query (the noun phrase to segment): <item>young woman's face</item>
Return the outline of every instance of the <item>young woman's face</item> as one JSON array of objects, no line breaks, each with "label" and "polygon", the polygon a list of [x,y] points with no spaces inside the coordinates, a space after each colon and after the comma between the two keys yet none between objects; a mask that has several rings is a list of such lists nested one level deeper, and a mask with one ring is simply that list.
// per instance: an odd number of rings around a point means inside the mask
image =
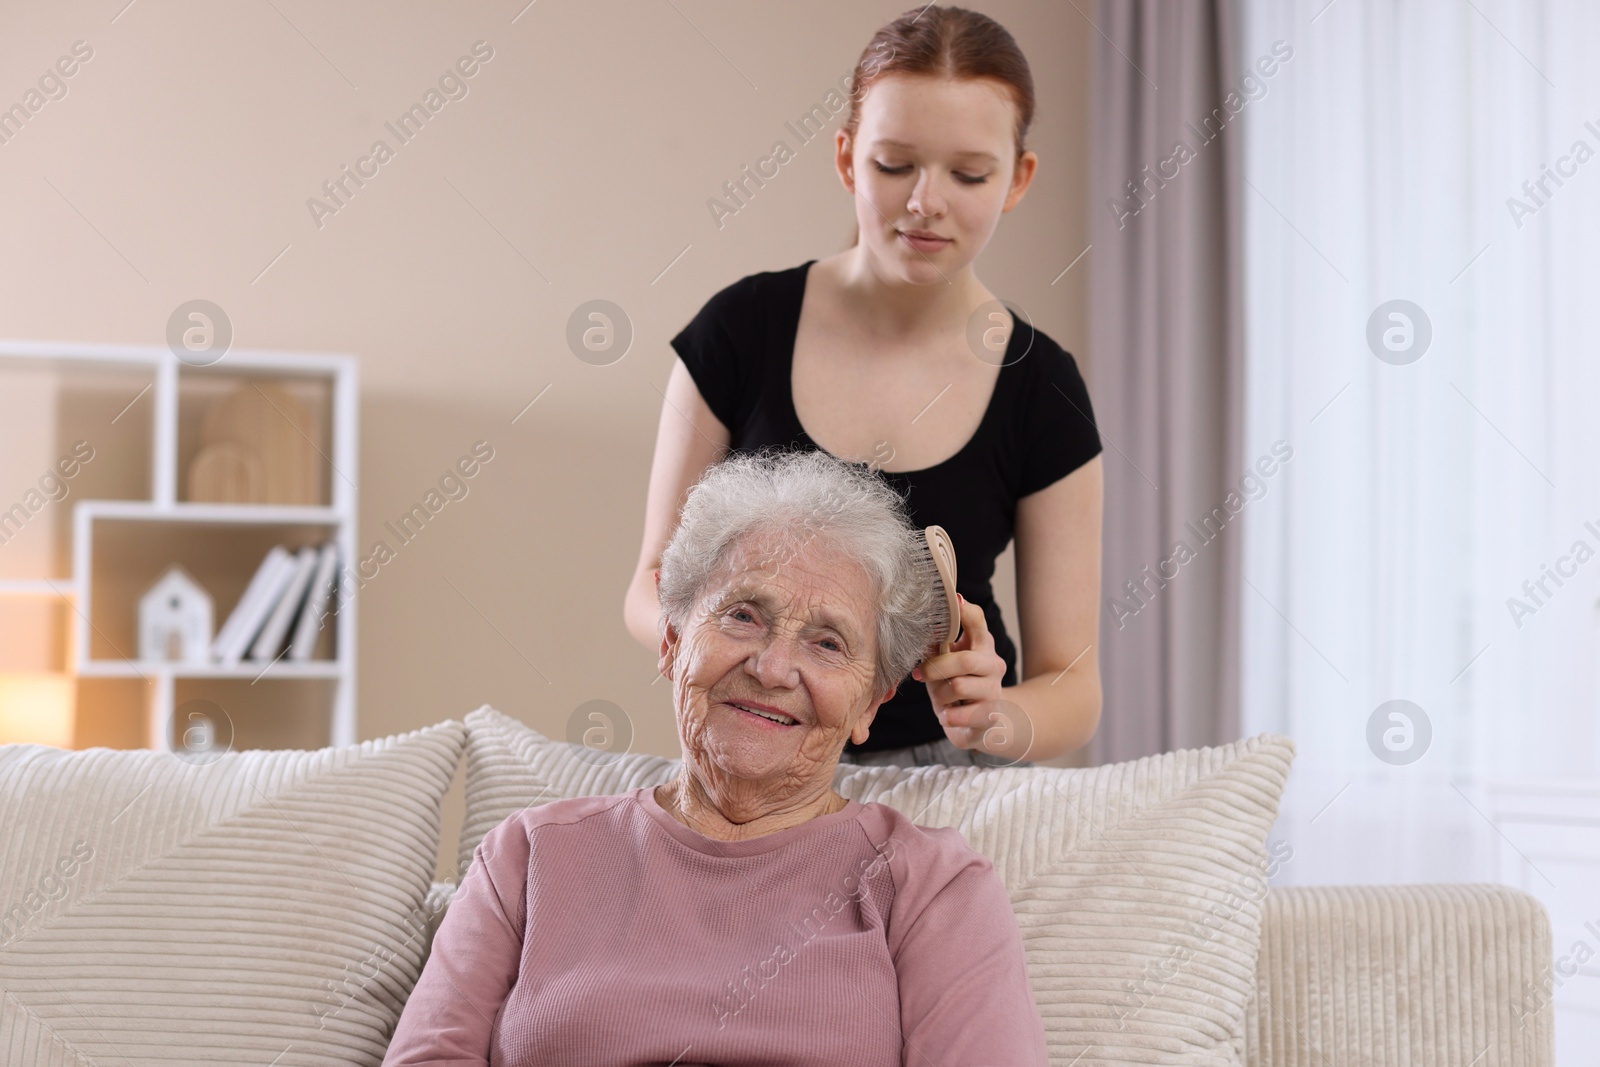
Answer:
[{"label": "young woman's face", "polygon": [[886,272],[920,284],[940,281],[971,263],[989,240],[1001,214],[1016,206],[1031,179],[1037,160],[1029,151],[1017,165],[1014,140],[1015,106],[1006,88],[992,79],[959,80],[892,73],[871,84],[863,101],[857,133],[853,141],[844,130],[836,133],[836,163],[845,186],[854,190],[862,244]]}]

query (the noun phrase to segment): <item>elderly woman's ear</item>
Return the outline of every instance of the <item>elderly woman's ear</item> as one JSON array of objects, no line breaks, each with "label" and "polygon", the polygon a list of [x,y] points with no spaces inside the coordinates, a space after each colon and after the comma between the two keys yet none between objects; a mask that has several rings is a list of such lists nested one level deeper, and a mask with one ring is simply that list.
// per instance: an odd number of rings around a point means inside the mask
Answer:
[{"label": "elderly woman's ear", "polygon": [[[871,724],[877,713],[877,706],[862,715],[853,726],[850,733],[851,740],[858,745],[863,744],[868,738]],[[879,707],[893,698],[898,686],[892,686],[885,691],[879,703]]]},{"label": "elderly woman's ear", "polygon": [[[661,638],[658,654],[658,673],[670,680],[672,664],[675,654],[678,635],[669,622],[663,618],[658,625]],[[660,576],[660,568],[656,567],[653,573],[655,585],[659,596]]]},{"label": "elderly woman's ear", "polygon": [[670,622],[663,622],[661,640],[658,657],[658,672],[663,676],[671,680],[678,644],[678,634]]}]

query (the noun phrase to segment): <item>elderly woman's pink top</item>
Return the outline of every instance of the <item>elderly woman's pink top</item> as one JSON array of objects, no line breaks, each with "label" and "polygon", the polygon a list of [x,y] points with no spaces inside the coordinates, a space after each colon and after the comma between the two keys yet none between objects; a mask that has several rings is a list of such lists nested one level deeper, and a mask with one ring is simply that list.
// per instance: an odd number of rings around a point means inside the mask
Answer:
[{"label": "elderly woman's pink top", "polygon": [[401,1017],[385,1065],[721,1065],[1046,1065],[1044,1029],[1026,975],[1021,938],[1005,891],[991,864],[953,829],[920,827],[888,805],[850,801],[844,809],[759,838],[732,842],[709,839],[673,819],[645,786],[620,795],[571,799],[517,812],[484,837],[438,931],[428,961]]}]

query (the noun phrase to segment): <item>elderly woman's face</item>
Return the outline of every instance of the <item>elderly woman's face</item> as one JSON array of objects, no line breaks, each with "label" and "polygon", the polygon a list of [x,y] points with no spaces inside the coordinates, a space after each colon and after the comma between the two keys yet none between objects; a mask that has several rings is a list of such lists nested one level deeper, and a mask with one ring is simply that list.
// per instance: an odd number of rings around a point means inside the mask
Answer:
[{"label": "elderly woman's face", "polygon": [[[863,742],[876,707],[894,691],[874,693],[876,626],[871,581],[865,570],[821,539],[794,549],[775,539],[751,535],[730,547],[723,567],[702,592],[698,608],[680,635],[669,624],[662,646],[661,671],[674,681],[675,707],[685,756],[702,775],[727,786],[746,781],[767,788],[831,778],[840,751],[849,736]],[[757,712],[789,719],[783,725]]]}]

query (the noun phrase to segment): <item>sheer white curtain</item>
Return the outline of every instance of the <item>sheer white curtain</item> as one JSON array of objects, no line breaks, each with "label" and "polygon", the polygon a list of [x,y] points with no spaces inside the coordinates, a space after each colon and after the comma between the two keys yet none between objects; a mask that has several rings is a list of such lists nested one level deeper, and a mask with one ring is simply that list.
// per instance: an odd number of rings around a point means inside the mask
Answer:
[{"label": "sheer white curtain", "polygon": [[[1587,0],[1239,1],[1239,56],[1263,56],[1281,39],[1294,55],[1243,115],[1246,456],[1260,455],[1281,439],[1294,454],[1246,516],[1242,602],[1242,728],[1289,734],[1299,750],[1276,836],[1295,844],[1284,883],[1491,880],[1496,831],[1488,821],[1482,783],[1495,777],[1593,777],[1597,767],[1600,556],[1579,561],[1578,542],[1600,552],[1600,277],[1600,5]],[[1411,701],[1422,713],[1385,721],[1372,744],[1368,720],[1389,700]]]}]

